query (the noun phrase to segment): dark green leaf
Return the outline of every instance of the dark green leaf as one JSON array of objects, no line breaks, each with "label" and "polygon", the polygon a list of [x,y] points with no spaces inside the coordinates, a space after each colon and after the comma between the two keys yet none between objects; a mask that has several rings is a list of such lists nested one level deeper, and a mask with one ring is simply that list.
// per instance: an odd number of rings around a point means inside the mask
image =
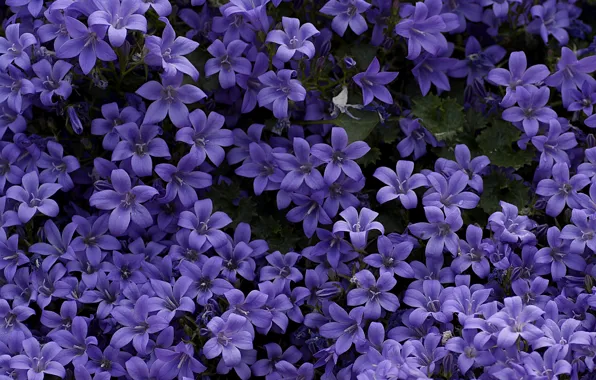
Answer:
[{"label": "dark green leaf", "polygon": [[374,128],[379,122],[378,114],[375,112],[355,110],[351,110],[351,114],[359,119],[354,119],[346,114],[342,114],[337,118],[330,121],[332,123],[345,129],[348,135],[350,142],[365,140]]},{"label": "dark green leaf", "polygon": [[514,148],[514,144],[519,140],[520,133],[516,128],[505,122],[494,121],[491,126],[483,130],[476,140],[477,140],[481,153],[485,155],[490,159],[492,164],[503,167],[512,167],[517,169],[532,162],[534,154],[530,147],[526,150],[521,150]]},{"label": "dark green leaf", "polygon": [[382,154],[381,153],[380,149],[376,147],[372,147],[370,151],[364,156],[357,161],[360,165],[365,167],[375,163],[380,159]]},{"label": "dark green leaf", "polygon": [[454,99],[448,98],[441,98],[435,95],[427,95],[426,97],[415,99],[412,109],[412,114],[416,117],[421,119],[421,124],[429,130],[438,140],[445,141],[455,139],[459,133],[463,132],[464,123],[465,119],[463,109]]},{"label": "dark green leaf", "polygon": [[516,205],[520,210],[529,204],[529,188],[520,181],[510,179],[502,172],[498,171],[494,171],[484,178],[484,190],[479,204],[482,209],[489,214],[500,210],[500,201],[504,201]]}]

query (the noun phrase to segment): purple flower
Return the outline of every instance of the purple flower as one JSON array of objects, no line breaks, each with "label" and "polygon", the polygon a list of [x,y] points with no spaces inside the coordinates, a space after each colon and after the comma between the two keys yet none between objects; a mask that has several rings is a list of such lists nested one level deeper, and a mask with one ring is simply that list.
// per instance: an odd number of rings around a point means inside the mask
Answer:
[{"label": "purple flower", "polygon": [[485,78],[498,62],[502,60],[506,53],[505,49],[498,45],[492,45],[483,50],[481,45],[474,36],[470,36],[467,41],[465,47],[465,59],[458,61],[449,71],[449,75],[456,78],[461,78],[466,77],[468,86],[473,85],[476,81],[483,83]]},{"label": "purple flower", "polygon": [[0,269],[3,269],[4,276],[9,283],[13,281],[18,267],[29,262],[29,258],[25,254],[18,246],[19,236],[15,234],[6,239],[7,238],[3,230],[0,234]]},{"label": "purple flower", "polygon": [[394,173],[390,168],[384,167],[377,168],[373,176],[387,185],[379,190],[376,196],[377,201],[382,204],[397,198],[399,199],[404,208],[411,209],[416,207],[418,201],[416,193],[412,190],[419,187],[428,185],[427,179],[423,174],[417,173],[412,175],[414,168],[414,162],[399,160],[396,165],[396,170]]},{"label": "purple flower", "polygon": [[281,169],[287,172],[281,184],[281,188],[287,191],[296,191],[304,182],[311,190],[319,190],[325,185],[322,174],[315,168],[323,163],[315,156],[311,155],[311,148],[307,140],[297,137],[293,139],[293,145],[294,155],[287,153],[272,153]]},{"label": "purple flower", "polygon": [[541,317],[545,312],[538,307],[531,305],[523,305],[521,297],[509,297],[504,299],[504,303],[505,307],[500,311],[490,317],[487,321],[501,329],[497,337],[497,345],[502,348],[508,348],[514,345],[519,337],[525,339],[531,343],[543,335],[540,329],[532,324]]},{"label": "purple flower", "polygon": [[98,118],[91,121],[91,133],[94,135],[105,135],[101,146],[106,150],[113,151],[120,140],[120,136],[115,127],[129,123],[137,124],[140,119],[142,114],[133,107],[126,107],[120,111],[116,102],[115,102],[102,105],[101,110],[103,118]]},{"label": "purple flower", "polygon": [[558,120],[552,118],[549,122],[549,127],[547,135],[541,135],[532,137],[532,143],[541,154],[539,166],[550,170],[555,162],[570,164],[569,157],[567,151],[576,146],[577,144],[576,138],[574,132],[568,132],[562,133],[561,125]]},{"label": "purple flower", "polygon": [[324,224],[331,224],[332,220],[323,206],[324,195],[324,191],[316,191],[307,196],[297,193],[291,195],[292,200],[297,206],[288,212],[286,216],[289,221],[296,223],[303,220],[303,229],[306,236],[310,238],[314,233],[319,223]]},{"label": "purple flower", "polygon": [[268,328],[271,324],[273,316],[269,311],[263,308],[268,300],[268,295],[257,290],[253,290],[245,297],[242,291],[237,289],[233,289],[226,292],[224,295],[230,306],[226,312],[222,315],[222,318],[226,318],[230,315],[234,314],[242,316],[255,326],[259,328]]},{"label": "purple flower", "polygon": [[536,254],[536,262],[539,264],[551,264],[551,273],[553,280],[557,281],[561,279],[566,275],[567,267],[577,271],[582,271],[586,268],[586,263],[584,259],[581,255],[570,251],[570,247],[571,241],[561,238],[561,231],[556,227],[550,227],[547,232],[547,237],[548,247],[541,248]]},{"label": "purple flower", "polygon": [[247,58],[241,57],[248,44],[240,40],[235,40],[226,45],[219,40],[215,40],[207,49],[214,58],[209,59],[205,65],[205,75],[208,77],[219,72],[219,82],[224,89],[233,88],[236,83],[236,73],[247,75],[251,74],[252,65]]},{"label": "purple flower", "polygon": [[488,220],[490,229],[495,233],[495,238],[496,238],[504,242],[515,244],[519,241],[523,244],[528,243],[535,240],[535,236],[530,230],[534,228],[535,224],[533,221],[526,216],[518,216],[518,208],[514,205],[501,201],[500,204],[502,208],[503,212],[496,212],[491,215]]},{"label": "purple flower", "polygon": [[64,156],[63,147],[59,143],[52,141],[48,141],[47,146],[48,153],[43,152],[41,157],[37,164],[39,168],[45,169],[40,174],[39,179],[45,183],[53,183],[57,181],[61,186],[61,191],[68,192],[74,188],[74,184],[69,174],[70,173],[80,168],[80,165],[77,159],[73,156]]},{"label": "purple flower", "polygon": [[371,149],[365,142],[359,141],[348,144],[348,136],[344,128],[334,127],[331,133],[331,146],[322,143],[313,145],[311,149],[312,155],[327,164],[325,169],[324,176],[326,183],[330,184],[336,182],[342,172],[354,180],[358,180],[363,176],[360,167],[353,161],[364,156]]},{"label": "purple flower", "polygon": [[53,332],[49,337],[64,349],[57,355],[56,360],[63,364],[66,364],[72,362],[76,366],[84,366],[88,360],[87,348],[93,345],[96,346],[98,342],[96,337],[88,337],[88,328],[87,321],[82,317],[78,316],[73,318],[70,330],[71,331],[64,329]]},{"label": "purple flower", "polygon": [[279,119],[287,118],[288,114],[288,100],[295,102],[303,101],[306,97],[306,91],[300,81],[291,78],[297,73],[293,70],[283,69],[277,72],[269,71],[263,74],[258,77],[263,85],[257,96],[259,106],[268,108],[273,110],[274,116]]},{"label": "purple flower", "polygon": [[257,103],[258,93],[264,86],[258,78],[267,71],[269,67],[269,58],[263,53],[257,53],[251,73],[249,75],[239,74],[236,75],[236,80],[239,87],[245,90],[241,110],[242,113],[247,113],[253,110]]},{"label": "purple flower", "polygon": [[85,251],[88,257],[100,257],[102,250],[108,251],[121,249],[121,245],[117,238],[111,235],[107,235],[109,223],[109,215],[105,214],[89,220],[77,215],[72,218],[77,232],[80,236],[75,237],[71,244],[72,249],[76,251]]},{"label": "purple flower", "polygon": [[99,10],[94,12],[89,16],[88,21],[89,26],[99,25],[108,27],[107,32],[109,40],[112,46],[119,47],[124,43],[127,35],[127,30],[134,30],[146,33],[147,29],[147,20],[142,14],[135,14],[143,1],[137,0],[108,0],[107,3],[102,4],[104,10]]},{"label": "purple flower", "polygon": [[557,71],[545,80],[546,85],[560,88],[564,107],[568,107],[572,100],[571,94],[570,90],[580,88],[586,80],[590,84],[595,85],[596,81],[590,74],[596,70],[596,56],[589,56],[578,60],[576,53],[567,47],[562,47],[561,52],[561,57],[557,64]]},{"label": "purple flower", "polygon": [[475,338],[476,332],[471,329],[464,329],[462,332],[462,337],[454,337],[448,340],[444,347],[451,352],[459,353],[457,363],[460,371],[463,375],[470,369],[474,367],[479,367],[481,368],[490,366],[496,362],[495,358],[489,351],[483,350],[481,344],[477,343]]},{"label": "purple flower", "polygon": [[[593,112],[594,108],[594,104],[596,104],[596,91],[594,91],[594,85],[588,81],[584,81],[584,82],[581,86],[581,91],[577,89],[570,89],[570,96],[573,102],[568,105],[567,108],[568,111],[581,111],[587,116],[591,116]],[[596,118],[589,118],[584,121],[586,125],[592,128],[592,121],[596,119]]]},{"label": "purple flower", "polygon": [[163,17],[169,16],[172,10],[172,6],[169,0],[158,0],[144,1],[144,0],[140,2],[139,12],[144,14],[151,8],[156,12],[158,16]]},{"label": "purple flower", "polygon": [[31,81],[25,77],[22,71],[12,65],[8,65],[8,73],[0,73],[0,103],[4,103],[15,112],[23,112],[23,105],[28,106],[28,101],[23,102],[25,96],[35,93],[35,87]]},{"label": "purple flower", "polygon": [[170,158],[170,153],[166,142],[162,139],[157,137],[161,131],[159,127],[155,125],[145,124],[139,126],[133,123],[128,123],[114,127],[122,139],[116,146],[112,154],[112,161],[122,161],[130,158],[132,171],[139,177],[152,175],[153,169],[152,157],[159,157]]},{"label": "purple flower", "polygon": [[366,247],[368,238],[368,232],[371,230],[376,230],[384,234],[384,228],[382,224],[373,220],[380,214],[367,208],[361,208],[360,213],[353,207],[349,207],[340,213],[340,216],[345,220],[336,222],[333,227],[333,233],[342,232],[349,232],[351,242],[354,247],[359,250],[362,250]]},{"label": "purple flower", "polygon": [[544,179],[539,182],[535,193],[549,198],[547,204],[546,211],[547,215],[554,217],[558,216],[563,210],[566,203],[571,209],[581,208],[580,199],[578,192],[590,183],[590,179],[586,176],[582,174],[576,174],[570,180],[569,175],[569,167],[564,163],[557,163],[552,168],[553,179]]},{"label": "purple flower", "polygon": [[503,120],[513,122],[522,122],[523,128],[529,138],[537,135],[539,126],[539,122],[547,123],[551,120],[556,118],[558,114],[549,107],[546,107],[550,94],[548,87],[538,88],[531,86],[521,87],[516,90],[516,98],[519,106],[507,108],[502,115]]},{"label": "purple flower", "polygon": [[451,88],[447,74],[449,69],[457,64],[457,60],[450,58],[453,49],[451,44],[447,50],[442,50],[435,56],[425,52],[420,55],[414,62],[416,66],[412,69],[412,73],[418,82],[421,91],[424,96],[430,91],[431,84],[435,85],[439,94],[443,91],[449,91]]},{"label": "purple flower", "polygon": [[167,182],[166,191],[163,201],[168,202],[172,201],[177,197],[185,207],[189,207],[195,203],[198,199],[196,189],[201,189],[206,188],[212,185],[212,178],[210,174],[199,171],[194,171],[198,166],[199,159],[194,154],[188,154],[179,160],[177,167],[170,164],[160,164],[155,167],[155,171],[161,179]]},{"label": "purple flower", "polygon": [[442,305],[448,298],[448,294],[438,280],[424,280],[421,287],[414,287],[411,285],[405,293],[403,300],[404,303],[415,308],[409,315],[409,320],[414,326],[419,327],[424,323],[429,316],[439,322],[446,323],[451,320],[451,314],[444,313],[442,310]]},{"label": "purple flower", "polygon": [[84,74],[88,74],[93,69],[98,58],[102,61],[115,61],[117,57],[112,48],[103,39],[106,33],[106,29],[102,26],[92,26],[88,27],[80,21],[69,16],[65,16],[65,24],[68,32],[72,39],[63,43],[56,52],[57,58],[73,58],[79,55],[79,64]]},{"label": "purple flower", "polygon": [[395,312],[399,306],[399,302],[397,296],[389,292],[395,287],[397,282],[392,273],[382,273],[377,280],[371,272],[367,270],[362,270],[354,275],[358,288],[351,290],[347,296],[347,303],[351,306],[355,306],[365,304],[365,308],[363,316],[368,319],[375,320],[380,318],[382,309],[388,311]]},{"label": "purple flower", "polygon": [[310,41],[307,40],[320,32],[310,23],[306,23],[300,26],[300,19],[294,18],[282,17],[282,23],[284,31],[278,30],[273,30],[268,33],[266,42],[271,42],[280,45],[275,56],[275,57],[283,62],[289,62],[298,52],[312,59],[315,54],[315,45]]},{"label": "purple flower", "polygon": [[490,265],[487,259],[487,254],[490,253],[490,246],[482,241],[483,229],[474,225],[468,225],[466,232],[466,240],[460,240],[459,246],[461,251],[452,263],[452,267],[461,273],[471,266],[474,273],[481,278],[486,278],[490,272]]},{"label": "purple flower", "polygon": [[[29,56],[26,51],[27,48],[37,43],[35,36],[29,33],[20,34],[20,23],[12,24],[6,26],[5,32],[6,38],[0,36],[0,70],[5,71],[11,63],[13,63],[24,70],[28,70],[31,65]],[[43,5],[41,1],[39,1],[40,7]]]},{"label": "purple flower", "polygon": [[139,354],[145,353],[148,346],[149,338],[149,334],[157,333],[168,327],[168,322],[162,317],[155,315],[149,316],[150,301],[148,295],[143,295],[138,298],[132,309],[125,306],[116,306],[111,313],[113,317],[122,327],[116,330],[111,339],[110,345],[116,348],[121,348],[132,341],[133,346]]},{"label": "purple flower", "polygon": [[184,276],[180,276],[175,282],[172,287],[170,283],[163,281],[154,279],[150,279],[151,286],[155,293],[155,297],[152,297],[148,300],[149,304],[149,312],[158,311],[157,316],[162,318],[170,323],[174,317],[181,316],[183,312],[193,313],[195,310],[195,304],[192,299],[188,296],[190,286],[192,285],[193,280]]},{"label": "purple flower", "polygon": [[186,104],[196,103],[207,96],[201,89],[189,84],[182,85],[183,78],[183,74],[179,72],[176,75],[170,76],[161,75],[162,84],[156,81],[151,81],[144,84],[135,92],[146,99],[153,101],[147,109],[143,122],[143,124],[154,124],[163,121],[167,114],[175,126],[179,128],[187,127],[189,123],[189,112]]},{"label": "purple flower", "polygon": [[[408,43],[408,54],[406,58],[410,60],[416,59],[421,53],[422,49],[428,52],[432,55],[436,55],[442,50],[447,50],[447,42],[441,32],[446,32],[451,29],[442,16],[438,14],[430,14],[434,11],[428,7],[436,8],[436,1],[427,0],[424,2],[416,2],[415,8],[407,18],[402,18],[395,28],[395,33],[400,36],[406,38]],[[440,10],[440,4],[439,8],[434,10]]]},{"label": "purple flower", "polygon": [[32,68],[37,77],[31,79],[31,81],[35,87],[35,91],[40,93],[40,101],[46,106],[52,106],[57,105],[53,98],[55,94],[66,100],[70,95],[72,91],[72,87],[69,79],[64,79],[73,66],[65,61],[59,60],[55,62],[53,66],[51,64],[48,60],[43,59],[32,65]]},{"label": "purple flower", "polygon": [[296,346],[289,346],[287,350],[283,353],[280,346],[275,343],[270,343],[263,345],[267,353],[267,359],[258,360],[251,368],[254,375],[260,377],[269,375],[275,371],[275,365],[282,361],[294,364],[298,362],[302,356],[302,354]]},{"label": "purple flower", "polygon": [[9,198],[20,202],[18,210],[18,216],[21,223],[27,223],[38,211],[47,216],[54,217],[58,215],[59,211],[59,207],[57,203],[49,197],[56,193],[63,186],[59,184],[47,183],[39,184],[39,178],[37,172],[29,172],[22,177],[22,186],[12,186],[7,190],[6,195]]},{"label": "purple flower", "polygon": [[509,58],[509,71],[505,69],[501,68],[492,69],[489,73],[487,79],[491,83],[502,86],[506,86],[506,94],[501,102],[501,106],[507,108],[512,106],[517,100],[517,89],[531,85],[539,85],[550,73],[547,67],[542,64],[532,66],[527,69],[527,61],[525,52],[512,52]]},{"label": "purple flower", "polygon": [[469,176],[461,171],[456,171],[447,179],[441,174],[433,172],[428,175],[427,179],[431,187],[424,195],[422,200],[423,206],[431,206],[448,209],[458,208],[467,209],[474,209],[478,204],[480,197],[472,192],[462,191],[467,187]]},{"label": "purple flower", "polygon": [[269,145],[251,142],[249,146],[249,158],[245,159],[243,165],[236,169],[235,173],[240,176],[250,178],[254,178],[253,187],[256,195],[260,195],[266,190],[278,190],[285,176],[284,172],[279,168],[277,162],[273,156],[273,151]]},{"label": "purple flower", "polygon": [[109,226],[110,232],[116,235],[124,234],[130,225],[131,221],[141,227],[148,227],[153,223],[153,219],[147,209],[142,204],[158,194],[157,190],[151,186],[139,185],[133,187],[128,173],[121,169],[116,169],[111,172],[111,178],[113,190],[103,190],[95,193],[89,198],[90,205],[102,210],[111,210],[109,221]]},{"label": "purple flower", "polygon": [[459,240],[456,233],[462,226],[463,222],[459,208],[445,208],[443,212],[440,208],[433,206],[424,207],[426,217],[429,223],[423,222],[411,224],[408,228],[413,235],[424,240],[428,240],[425,252],[428,257],[434,257],[441,256],[445,248],[454,255],[457,254],[459,247]]},{"label": "purple flower", "polygon": [[319,11],[324,14],[334,16],[331,26],[332,28],[339,36],[343,37],[348,26],[350,26],[351,30],[356,34],[359,35],[365,32],[368,28],[365,18],[361,14],[368,10],[372,5],[362,0],[329,0]]},{"label": "purple flower", "polygon": [[3,299],[0,299],[0,332],[3,337],[8,337],[13,336],[18,332],[22,333],[26,337],[31,337],[31,333],[27,326],[24,322],[30,317],[35,314],[35,311],[27,306],[23,305],[14,305],[14,303],[12,308],[7,301]]},{"label": "purple flower", "polygon": [[363,105],[365,106],[372,102],[375,97],[385,103],[393,104],[393,99],[389,91],[384,87],[397,78],[398,74],[397,72],[388,72],[386,71],[380,72],[380,64],[376,56],[371,62],[365,72],[356,74],[353,78],[354,82],[362,89],[363,97]]},{"label": "purple flower", "polygon": [[413,248],[413,244],[409,241],[405,241],[395,245],[388,237],[382,235],[377,238],[377,245],[378,253],[367,255],[363,260],[364,262],[373,267],[378,268],[381,275],[387,273],[405,278],[414,278],[414,272],[409,263],[405,261],[410,254]]},{"label": "purple flower", "polygon": [[226,244],[220,247],[215,248],[218,255],[224,260],[222,270],[223,275],[231,282],[236,281],[236,276],[237,274],[250,281],[254,280],[256,265],[252,257],[253,253],[253,249],[249,245],[244,242],[238,242],[233,246],[230,244]]},{"label": "purple flower", "polygon": [[229,290],[233,289],[233,286],[227,281],[218,277],[223,265],[223,260],[218,256],[207,259],[201,267],[189,261],[183,261],[180,266],[180,272],[182,276],[193,280],[187,292],[188,297],[196,298],[199,305],[203,306],[207,305],[209,300],[213,297],[214,294],[220,296]]},{"label": "purple flower", "polygon": [[596,251],[596,219],[592,216],[588,216],[583,210],[577,209],[572,210],[571,220],[572,224],[564,226],[561,232],[560,239],[571,240],[570,251],[575,254],[583,254],[586,244],[591,250]]},{"label": "purple flower", "polygon": [[570,27],[570,21],[568,11],[557,6],[557,0],[547,0],[539,5],[535,5],[529,10],[534,20],[528,24],[526,28],[528,32],[540,35],[546,45],[548,42],[548,35],[553,35],[560,45],[566,45],[569,39],[568,33],[564,28]]},{"label": "purple flower", "polygon": [[202,164],[207,156],[212,161],[215,166],[219,166],[223,161],[225,157],[225,153],[223,148],[233,144],[233,132],[224,128],[225,118],[221,115],[215,112],[211,112],[208,117],[202,110],[198,109],[189,114],[189,118],[191,127],[185,126],[176,132],[176,141],[181,141],[191,146],[190,154],[196,155],[198,161],[198,165]]},{"label": "purple flower", "polygon": [[215,317],[206,325],[212,336],[203,347],[203,353],[207,359],[212,359],[221,355],[222,359],[226,366],[233,367],[237,366],[242,360],[240,350],[251,350],[253,347],[253,337],[251,333],[244,328],[247,322],[246,318],[236,314],[229,314],[226,320],[219,317]]},{"label": "purple flower", "polygon": [[18,373],[26,374],[26,378],[31,379],[43,379],[46,374],[55,376],[62,378],[66,378],[66,372],[63,365],[54,359],[60,354],[61,350],[60,346],[56,343],[52,342],[46,343],[42,347],[36,338],[32,337],[22,341],[22,345],[24,354],[16,355],[10,359],[10,367],[16,369]]},{"label": "purple flower", "polygon": [[199,79],[199,72],[184,55],[192,53],[200,44],[187,38],[180,36],[176,37],[176,33],[167,19],[163,19],[166,24],[161,38],[153,35],[149,35],[145,37],[145,46],[148,52],[144,59],[146,64],[163,68],[166,75],[173,76],[179,72],[187,74],[195,81]]},{"label": "purple flower", "polygon": [[207,369],[201,362],[194,358],[194,348],[192,344],[181,342],[174,347],[174,350],[159,348],[154,349],[157,360],[154,364],[158,369],[157,374],[161,379],[168,380],[174,379],[176,376],[180,379],[193,378],[195,377],[195,373],[199,374],[203,372]]},{"label": "purple flower", "polygon": [[328,310],[329,315],[333,321],[325,324],[319,328],[319,332],[323,337],[331,339],[336,339],[335,346],[335,352],[340,355],[348,351],[353,344],[361,340],[365,340],[365,335],[361,326],[363,321],[363,315],[366,307],[357,307],[352,309],[349,314],[345,310],[335,303],[330,303]]},{"label": "purple flower", "polygon": [[440,144],[433,135],[425,128],[420,124],[418,119],[403,118],[399,121],[401,130],[407,136],[398,143],[397,148],[401,156],[402,157],[406,157],[414,153],[413,158],[416,160],[426,154],[426,145],[429,144],[434,147],[438,146]]},{"label": "purple flower", "polygon": [[270,264],[261,268],[260,275],[260,280],[263,281],[273,280],[276,282],[280,282],[284,284],[288,284],[291,282],[298,282],[302,280],[303,276],[301,272],[294,266],[301,256],[295,252],[289,252],[283,256],[278,250],[266,256],[266,260]]},{"label": "purple flower", "polygon": [[37,253],[44,256],[48,256],[41,265],[44,270],[49,270],[54,263],[64,255],[67,257],[71,257],[73,253],[70,247],[75,230],[77,226],[76,223],[69,223],[60,231],[53,221],[49,220],[45,222],[43,230],[45,235],[45,239],[48,243],[43,242],[35,243],[29,247],[29,252]]},{"label": "purple flower", "polygon": [[194,213],[190,211],[184,211],[180,213],[180,217],[178,221],[178,225],[183,228],[190,230],[190,239],[196,239],[196,243],[198,247],[202,247],[206,242],[215,248],[225,245],[228,242],[226,234],[219,230],[232,222],[228,215],[223,212],[219,211],[212,213],[213,207],[211,199],[203,199],[195,202],[194,207]]}]

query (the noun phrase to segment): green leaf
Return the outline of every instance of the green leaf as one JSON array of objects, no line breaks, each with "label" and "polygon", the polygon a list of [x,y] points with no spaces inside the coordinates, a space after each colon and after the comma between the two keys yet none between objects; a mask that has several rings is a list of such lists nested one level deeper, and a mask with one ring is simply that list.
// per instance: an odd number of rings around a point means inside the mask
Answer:
[{"label": "green leaf", "polygon": [[426,97],[415,99],[412,109],[412,114],[416,117],[421,119],[421,124],[429,130],[438,140],[445,141],[455,139],[459,133],[463,132],[464,123],[465,119],[462,107],[454,99],[448,98],[441,98],[435,95],[427,95]]},{"label": "green leaf", "polygon": [[504,201],[516,205],[520,210],[529,204],[529,188],[520,181],[509,179],[505,173],[498,171],[494,171],[484,178],[484,190],[479,203],[480,207],[486,212],[490,214],[501,209],[500,205],[500,201]]},{"label": "green leaf", "polygon": [[505,122],[499,121],[493,121],[491,126],[483,130],[476,139],[482,154],[486,155],[490,159],[492,164],[503,167],[511,167],[517,169],[531,163],[534,157],[533,150],[520,150],[514,148],[514,144],[519,140],[520,132],[516,128]]},{"label": "green leaf", "polygon": [[359,159],[358,158],[358,163],[363,166],[365,167],[375,163],[380,159],[382,155],[380,149],[376,147],[372,147],[370,151],[365,155]]},{"label": "green leaf", "polygon": [[363,70],[366,70],[372,61],[376,56],[378,51],[378,47],[376,46],[364,44],[358,44],[351,49],[350,48],[352,58],[355,60],[358,67]]},{"label": "green leaf", "polygon": [[354,119],[346,114],[342,114],[337,118],[330,121],[332,123],[345,129],[348,135],[350,142],[365,140],[379,122],[380,121],[377,113],[357,110],[351,110],[352,115],[359,119]]}]

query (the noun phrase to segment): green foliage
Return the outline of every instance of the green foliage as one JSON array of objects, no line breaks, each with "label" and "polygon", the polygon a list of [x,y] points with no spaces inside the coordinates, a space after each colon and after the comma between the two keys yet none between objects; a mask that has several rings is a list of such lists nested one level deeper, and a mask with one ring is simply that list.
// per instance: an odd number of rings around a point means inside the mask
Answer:
[{"label": "green foliage", "polygon": [[412,115],[421,119],[421,123],[440,141],[451,141],[455,139],[463,132],[465,117],[462,107],[453,98],[441,98],[433,94],[413,100]]},{"label": "green foliage", "polygon": [[531,150],[524,150],[514,149],[514,144],[519,140],[520,132],[514,127],[508,123],[501,121],[493,121],[490,127],[484,129],[476,139],[481,153],[485,155],[490,159],[492,164],[503,167],[511,167],[517,169],[531,163],[534,155]]},{"label": "green foliage", "polygon": [[330,121],[332,123],[345,129],[349,138],[349,142],[352,142],[361,140],[365,140],[379,122],[379,117],[376,112],[355,110],[350,110],[353,116],[357,117],[359,119],[355,119],[343,113],[337,118]]},{"label": "green foliage", "polygon": [[490,214],[501,209],[499,202],[502,200],[509,203],[515,204],[520,209],[528,205],[530,200],[529,195],[529,188],[521,181],[509,179],[506,174],[500,171],[495,171],[484,177],[484,190],[479,205],[486,213]]},{"label": "green foliage", "polygon": [[375,163],[381,159],[382,154],[380,149],[376,147],[372,147],[370,151],[364,156],[358,160],[358,164],[364,167],[375,164]]}]

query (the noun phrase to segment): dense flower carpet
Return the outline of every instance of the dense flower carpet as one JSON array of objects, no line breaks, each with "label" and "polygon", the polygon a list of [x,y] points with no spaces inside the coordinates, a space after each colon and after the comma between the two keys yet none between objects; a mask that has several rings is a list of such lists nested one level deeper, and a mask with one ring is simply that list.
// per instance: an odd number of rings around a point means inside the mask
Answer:
[{"label": "dense flower carpet", "polygon": [[596,379],[596,95],[596,0],[0,0],[0,380],[114,379],[419,380],[587,380]]}]

